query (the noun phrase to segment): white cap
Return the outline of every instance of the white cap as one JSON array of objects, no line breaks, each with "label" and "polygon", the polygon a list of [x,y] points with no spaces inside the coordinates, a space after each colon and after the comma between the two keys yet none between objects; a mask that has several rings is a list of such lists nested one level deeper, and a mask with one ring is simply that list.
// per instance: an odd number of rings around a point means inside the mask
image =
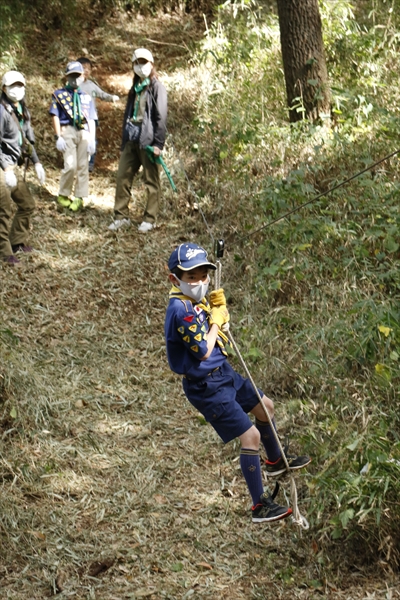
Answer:
[{"label": "white cap", "polygon": [[21,83],[25,86],[26,82],[24,77],[20,72],[14,71],[13,70],[6,73],[5,73],[2,79],[2,86],[11,86],[15,84],[16,83]]},{"label": "white cap", "polygon": [[134,51],[132,58],[132,62],[134,62],[138,60],[139,59],[144,59],[148,62],[150,62],[154,64],[154,61],[153,56],[150,51],[144,48],[139,48]]}]

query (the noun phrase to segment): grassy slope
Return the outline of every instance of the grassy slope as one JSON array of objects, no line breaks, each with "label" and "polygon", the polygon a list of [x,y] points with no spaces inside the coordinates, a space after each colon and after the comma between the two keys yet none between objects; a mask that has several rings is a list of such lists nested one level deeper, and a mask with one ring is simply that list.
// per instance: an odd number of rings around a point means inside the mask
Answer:
[{"label": "grassy slope", "polygon": [[[43,77],[41,98],[35,100],[43,125],[35,123],[48,176],[45,190],[39,191],[31,174],[30,183],[38,201],[32,240],[39,252],[26,258],[21,272],[2,269],[0,289],[1,329],[1,462],[1,598],[45,598],[55,586],[65,591],[60,597],[95,598],[268,598],[364,598],[368,594],[387,599],[387,589],[381,578],[362,568],[344,576],[321,563],[320,548],[313,532],[302,536],[287,522],[271,527],[249,526],[247,493],[238,468],[236,444],[222,446],[210,427],[203,425],[183,397],[179,380],[169,372],[165,357],[162,330],[167,291],[165,262],[173,245],[189,237],[210,245],[199,215],[183,211],[187,199],[182,192],[176,199],[167,191],[155,234],[139,237],[133,229],[115,237],[106,232],[111,215],[123,104],[113,107],[100,106],[103,128],[100,133],[99,168],[91,181],[91,195],[85,211],[75,217],[57,213],[53,200],[59,176],[49,123],[45,114],[48,97],[56,80],[57,65],[51,61],[46,67],[54,73],[52,82]],[[118,25],[104,44],[104,31],[93,37],[94,52],[103,57],[98,81],[120,93],[129,69],[129,45],[118,34]],[[149,37],[170,43],[186,43],[188,27],[180,40],[179,23],[156,21],[134,32],[135,46]],[[183,93],[177,75],[171,101],[171,124],[176,128],[191,112],[182,103]],[[161,71],[168,71],[173,63],[185,64],[186,52],[169,45],[159,51]],[[295,426],[293,417],[279,405],[281,431]],[[140,219],[143,202],[139,183],[132,209],[133,218]],[[78,50],[72,45],[67,50],[72,57]]]}]

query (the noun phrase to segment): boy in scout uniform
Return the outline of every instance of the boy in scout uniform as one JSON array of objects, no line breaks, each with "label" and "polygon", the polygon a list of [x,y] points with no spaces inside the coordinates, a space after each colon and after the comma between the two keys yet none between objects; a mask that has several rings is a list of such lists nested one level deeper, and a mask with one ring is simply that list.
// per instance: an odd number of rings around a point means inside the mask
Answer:
[{"label": "boy in scout uniform", "polygon": [[[210,294],[210,303],[206,298],[209,282],[209,270],[215,270],[216,266],[208,261],[206,251],[195,243],[183,243],[173,251],[168,261],[169,277],[172,286],[165,322],[165,331],[167,355],[171,370],[183,376],[182,384],[187,399],[213,427],[225,444],[238,437],[241,443],[240,466],[252,499],[252,523],[277,521],[292,515],[292,509],[278,505],[274,501],[278,488],[270,495],[264,492],[261,471],[259,445],[262,440],[268,458],[265,464],[268,475],[276,476],[286,470],[279,446],[256,393],[249,379],[244,378],[231,367],[227,359],[226,345],[228,341],[221,328],[230,320],[223,289],[214,290]],[[286,454],[289,467],[294,470],[304,467],[311,462],[308,456],[290,456]],[[274,403],[259,390],[261,399],[273,420]],[[247,413],[252,413],[256,419],[254,425]]]},{"label": "boy in scout uniform", "polygon": [[[88,166],[89,156],[95,153],[95,121],[96,115],[91,96],[83,92],[78,87],[84,81],[82,64],[77,61],[68,62],[65,72],[66,86],[53,92],[51,105],[49,111],[52,118],[57,150],[63,153],[64,165],[61,176],[57,203],[62,207],[77,213],[83,205],[83,198],[88,196],[89,179]],[[74,187],[74,198],[70,197]]]}]

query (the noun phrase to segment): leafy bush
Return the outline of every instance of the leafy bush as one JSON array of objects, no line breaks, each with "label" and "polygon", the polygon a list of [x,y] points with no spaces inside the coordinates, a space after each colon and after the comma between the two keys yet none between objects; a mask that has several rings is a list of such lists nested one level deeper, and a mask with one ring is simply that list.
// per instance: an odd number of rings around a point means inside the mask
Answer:
[{"label": "leafy bush", "polygon": [[[283,220],[278,219],[396,149],[389,140],[397,140],[399,93],[393,74],[399,70],[396,16],[365,2],[359,16],[345,0],[321,3],[328,63],[333,90],[334,117],[331,129],[302,122],[289,126],[286,120],[284,81],[281,66],[278,23],[275,13],[260,11],[257,3],[223,4],[214,23],[210,25],[196,63],[202,83],[198,104],[196,151],[198,164],[204,163],[207,176],[201,182],[203,194],[215,201],[206,207],[213,214],[215,230],[229,239],[230,267],[232,298],[241,346],[264,390],[278,399],[288,398],[286,428],[297,432],[304,447],[314,458],[314,472],[309,481],[310,495],[309,516],[321,539],[345,540],[349,548],[362,539],[366,560],[376,560],[377,555],[398,564],[399,520],[398,504],[400,459],[398,401],[400,379],[399,246],[400,237],[398,159],[393,158]],[[279,221],[255,234],[256,230],[275,220]]]}]

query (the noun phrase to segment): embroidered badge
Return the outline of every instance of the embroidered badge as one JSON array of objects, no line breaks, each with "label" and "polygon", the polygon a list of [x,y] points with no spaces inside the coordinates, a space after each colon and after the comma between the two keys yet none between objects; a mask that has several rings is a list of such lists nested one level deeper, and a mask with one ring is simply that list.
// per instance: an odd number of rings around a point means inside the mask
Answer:
[{"label": "embroidered badge", "polygon": [[177,330],[180,334],[184,334],[185,328],[182,326],[177,329]]},{"label": "embroidered badge", "polygon": [[191,346],[190,349],[191,350],[194,352],[198,352],[199,348],[196,344],[195,346]]},{"label": "embroidered badge", "polygon": [[197,334],[195,337],[194,335],[194,340],[199,341],[199,343],[202,339],[202,334],[201,333]]},{"label": "embroidered badge", "polygon": [[185,317],[184,316],[183,320],[188,322],[192,322],[194,318],[194,315],[189,315]]},{"label": "embroidered badge", "polygon": [[190,331],[194,333],[197,331],[197,324],[195,324],[188,327],[189,332]]},{"label": "embroidered badge", "polygon": [[190,338],[190,336],[184,336],[183,338],[183,342],[184,341],[188,343],[191,341]]}]

